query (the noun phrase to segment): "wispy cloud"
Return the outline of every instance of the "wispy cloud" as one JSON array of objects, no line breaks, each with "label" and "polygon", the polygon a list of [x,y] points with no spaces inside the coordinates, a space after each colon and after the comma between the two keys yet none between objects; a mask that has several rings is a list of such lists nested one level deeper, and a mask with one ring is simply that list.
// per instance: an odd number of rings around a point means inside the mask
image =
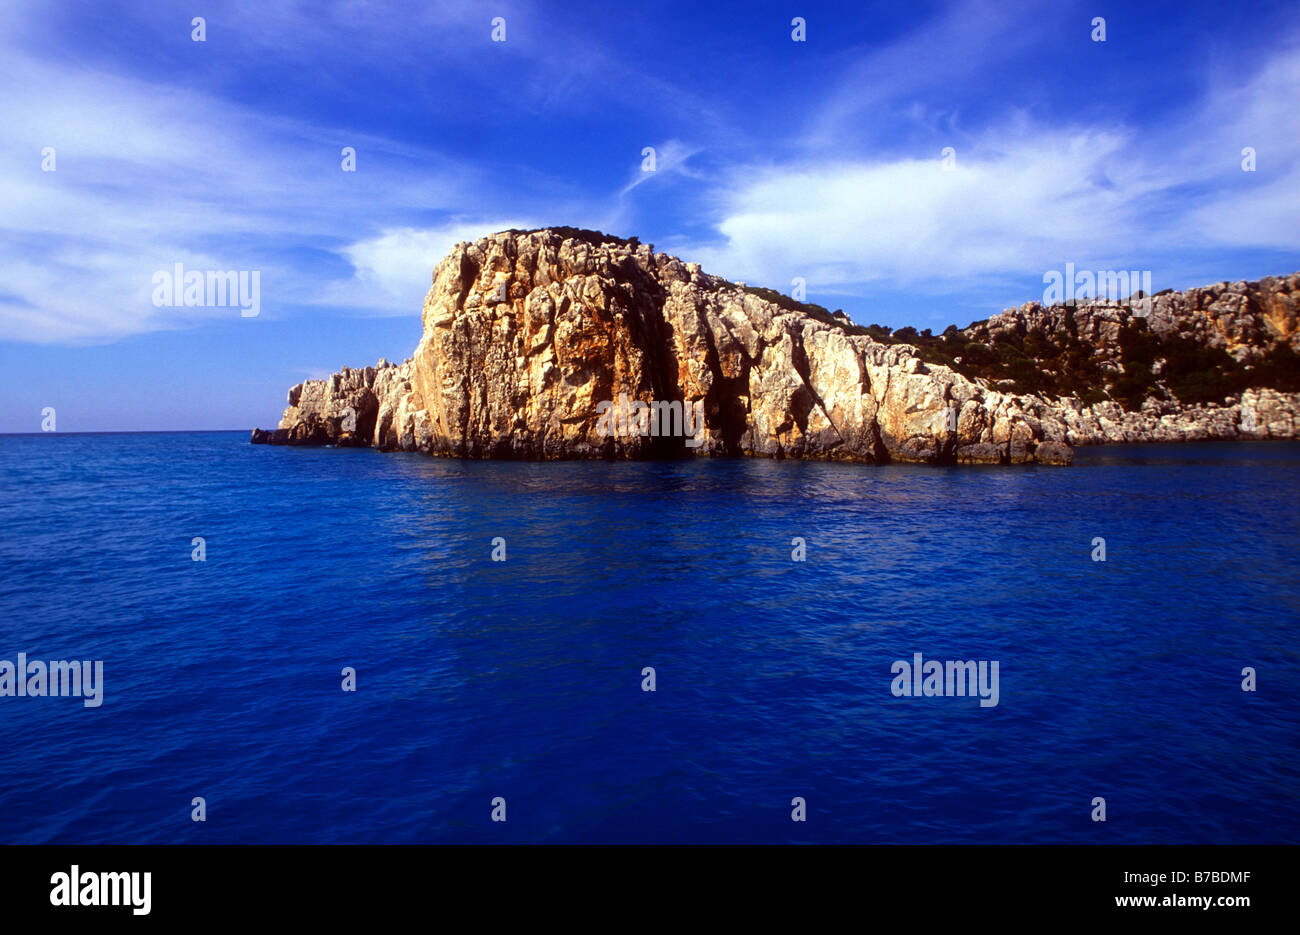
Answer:
[{"label": "wispy cloud", "polygon": [[[693,256],[727,275],[782,284],[799,275],[828,292],[870,282],[939,293],[984,281],[1031,276],[1069,261],[1104,268],[1158,265],[1167,278],[1182,275],[1191,253],[1246,245],[1300,252],[1300,116],[1290,102],[1300,98],[1300,51],[1293,45],[1280,47],[1246,82],[1215,83],[1186,111],[1146,125],[1043,122],[1024,112],[1012,112],[1000,124],[961,134],[952,172],[944,169],[938,137],[925,156],[868,159],[822,155],[776,163],[735,166],[716,208],[719,239],[690,247]],[[1242,172],[1242,148],[1255,147],[1260,171]]]},{"label": "wispy cloud", "polygon": [[[332,278],[352,278],[340,262],[355,255],[371,264],[357,275],[383,269],[376,256],[353,251],[367,233],[459,210],[472,191],[485,194],[481,170],[422,148],[364,134],[334,131],[288,118],[269,116],[207,95],[115,75],[52,66],[20,56],[6,58],[3,79],[14,87],[41,88],[41,96],[7,95],[0,99],[0,119],[9,129],[10,145],[0,152],[0,199],[7,207],[0,221],[0,249],[6,257],[0,285],[0,337],[37,341],[95,340],[193,323],[196,315],[221,314],[220,310],[154,308],[150,300],[152,274],[180,262],[190,269],[262,269],[266,311],[318,299]],[[357,150],[358,172],[342,172],[342,146]],[[54,149],[55,171],[42,171],[42,149]]]},{"label": "wispy cloud", "polygon": [[643,148],[642,153],[643,158],[642,165],[636,170],[631,179],[620,191],[619,195],[625,195],[641,185],[676,174],[692,178],[701,178],[700,174],[693,171],[689,165],[690,158],[700,152],[702,147],[690,145],[676,139],[670,139],[660,144]]}]

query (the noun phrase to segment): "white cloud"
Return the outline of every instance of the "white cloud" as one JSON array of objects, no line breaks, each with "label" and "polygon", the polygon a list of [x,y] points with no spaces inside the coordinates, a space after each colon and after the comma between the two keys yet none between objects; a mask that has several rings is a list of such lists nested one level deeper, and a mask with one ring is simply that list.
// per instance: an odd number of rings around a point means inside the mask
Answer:
[{"label": "white cloud", "polygon": [[[930,159],[806,159],[790,164],[734,167],[716,205],[720,241],[683,248],[711,269],[729,277],[782,284],[799,275],[827,293],[871,282],[938,293],[983,281],[1019,279],[1073,262],[1080,268],[1126,268],[1160,262],[1163,281],[1176,276],[1189,251],[1247,246],[1300,251],[1300,121],[1293,103],[1300,95],[1300,53],[1293,47],[1279,52],[1246,82],[1220,77],[1196,105],[1176,119],[1144,128],[1046,125],[1019,114],[958,144],[956,171],[943,171],[938,147]],[[1241,173],[1240,148],[1254,144],[1270,173]]]},{"label": "white cloud", "polygon": [[[13,49],[1,49],[3,79],[30,93],[0,95],[0,116],[9,144],[0,153],[0,338],[44,343],[104,341],[135,333],[188,326],[201,316],[230,314],[230,309],[157,308],[151,303],[152,273],[182,262],[188,270],[262,270],[264,314],[317,300],[328,286],[329,252],[413,216],[450,212],[473,190],[482,191],[480,171],[432,152],[357,133],[345,133],[251,111],[210,96],[115,75],[37,61]],[[340,151],[345,144],[358,150],[358,171],[342,172]],[[43,148],[55,149],[55,171],[42,172]],[[315,252],[316,261],[303,261],[294,251]]]},{"label": "white cloud", "polygon": [[1078,132],[1002,143],[1001,152],[959,152],[955,171],[944,170],[940,158],[872,163],[811,163],[798,167],[760,170],[739,174],[745,181],[734,190],[718,228],[727,240],[723,247],[698,246],[691,252],[716,268],[741,278],[786,280],[798,274],[823,286],[886,280],[898,285],[957,280],[1023,266],[1057,265],[1065,257],[1103,250],[1116,229],[1131,224],[1133,211],[1126,197],[1099,180],[1124,142],[1118,135]]},{"label": "white cloud", "polygon": [[537,225],[521,220],[500,220],[493,222],[477,223],[457,222],[430,229],[400,228],[388,229],[376,236],[350,244],[340,251],[356,271],[352,279],[330,285],[321,296],[322,303],[385,311],[390,314],[408,316],[417,314],[430,287],[433,267],[459,242],[475,240],[488,234],[510,229],[528,229]]}]

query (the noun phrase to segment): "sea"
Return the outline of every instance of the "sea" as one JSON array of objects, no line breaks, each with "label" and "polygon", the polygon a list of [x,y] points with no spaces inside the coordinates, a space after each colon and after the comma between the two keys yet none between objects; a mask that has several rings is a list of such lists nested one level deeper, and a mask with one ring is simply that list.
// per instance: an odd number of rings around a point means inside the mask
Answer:
[{"label": "sea", "polygon": [[[468,462],[370,450],[252,446],[244,432],[0,436],[0,659],[102,662],[98,700],[0,692],[0,843],[1293,843],[1300,838],[1300,443],[1272,442],[1081,448],[1072,467],[940,467],[730,459],[665,462]],[[997,695],[902,675],[916,662],[983,663]]]}]

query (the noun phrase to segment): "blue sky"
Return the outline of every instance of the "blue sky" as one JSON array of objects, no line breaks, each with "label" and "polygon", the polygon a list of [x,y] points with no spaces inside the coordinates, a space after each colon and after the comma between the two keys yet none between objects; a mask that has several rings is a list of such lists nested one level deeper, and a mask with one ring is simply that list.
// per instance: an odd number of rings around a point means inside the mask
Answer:
[{"label": "blue sky", "polygon": [[[1155,290],[1300,271],[1300,7],[1293,2],[1045,3],[508,3],[72,2],[7,0],[0,13],[0,345],[4,395],[0,432],[39,431],[43,407],[55,406],[60,432],[274,426],[293,382],[412,352],[432,268],[454,242],[508,227],[574,225],[640,238],[722,275],[790,292],[794,276],[807,281],[807,298],[867,322],[942,330],[1042,296],[1046,270],[1150,269]],[[178,263],[195,270],[260,270],[261,312],[246,319],[237,308],[155,307],[152,276]],[[656,172],[641,171],[643,147],[656,147]],[[357,172],[342,172],[342,147],[355,148]],[[192,42],[192,17],[205,17],[206,42]],[[807,42],[791,41],[793,17],[805,19]],[[491,19],[505,17],[506,41],[493,43]],[[1256,150],[1256,172],[1242,172],[1243,148]],[[1091,40],[1096,16],[1106,19],[1106,42]],[[55,149],[55,171],[41,170],[46,147]],[[955,169],[942,168],[943,147],[955,150]]]}]

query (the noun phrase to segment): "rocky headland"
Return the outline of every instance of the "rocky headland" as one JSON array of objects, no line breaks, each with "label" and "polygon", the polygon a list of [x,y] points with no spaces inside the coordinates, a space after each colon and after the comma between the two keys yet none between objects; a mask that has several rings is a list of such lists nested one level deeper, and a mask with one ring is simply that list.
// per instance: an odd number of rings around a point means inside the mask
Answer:
[{"label": "rocky headland", "polygon": [[[1049,308],[1033,302],[941,335],[853,323],[847,316],[767,290],[727,281],[648,245],[582,229],[505,231],[455,247],[436,267],[423,308],[423,336],[409,361],[343,369],[329,378],[295,385],[277,430],[253,430],[253,443],[374,447],[467,458],[543,459],[754,456],[870,462],[1069,464],[1073,446],[1120,442],[1297,438],[1300,426],[1300,273],[1109,302],[1088,300]],[[649,434],[607,417],[621,399],[701,405],[705,429],[693,438],[678,431]]]}]

